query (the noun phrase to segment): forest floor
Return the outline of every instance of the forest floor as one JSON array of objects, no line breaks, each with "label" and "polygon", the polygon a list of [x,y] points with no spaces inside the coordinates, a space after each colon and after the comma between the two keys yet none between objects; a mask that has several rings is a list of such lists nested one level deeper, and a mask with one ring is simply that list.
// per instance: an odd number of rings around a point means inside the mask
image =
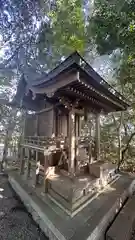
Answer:
[{"label": "forest floor", "polygon": [[20,200],[18,198],[15,193],[12,189],[8,182],[8,178],[4,176],[0,176],[0,240],[31,240],[29,239],[36,240],[47,240],[48,238],[44,235],[36,224],[32,219],[31,216],[26,210],[24,206]]}]

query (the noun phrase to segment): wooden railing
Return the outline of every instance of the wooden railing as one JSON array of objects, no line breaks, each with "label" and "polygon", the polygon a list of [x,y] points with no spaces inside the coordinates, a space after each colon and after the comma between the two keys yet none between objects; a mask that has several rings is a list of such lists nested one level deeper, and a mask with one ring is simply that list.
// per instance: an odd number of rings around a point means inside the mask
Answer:
[{"label": "wooden railing", "polygon": [[[29,136],[24,138],[24,142],[22,143],[27,144],[29,144],[41,146],[47,146],[45,147],[57,144],[59,142],[61,144],[63,144],[65,142],[65,138],[68,144],[68,138],[62,137],[53,137],[51,138],[43,136]],[[94,138],[84,137],[77,137],[76,140],[76,144],[79,145],[86,145],[86,146],[90,144],[90,143],[94,143],[95,139]]]},{"label": "wooden railing", "polygon": [[[61,151],[62,155],[61,156],[66,159],[68,160],[68,155],[69,149],[68,138],[62,137],[56,137],[50,138],[43,136],[29,136],[25,138],[23,144],[25,144],[29,146],[31,146],[31,145],[38,149],[40,146],[44,152],[45,155],[45,150],[51,154],[52,153],[53,154],[54,152]],[[88,165],[86,164],[92,161],[93,162],[96,158],[96,153],[95,142],[95,138],[88,136],[82,136],[76,138],[76,158],[78,166],[78,168],[81,168],[83,166]],[[105,160],[105,154],[103,150],[104,150],[102,145],[105,145],[105,143],[103,144],[101,144],[101,150],[100,155],[101,159]],[[63,147],[64,145],[64,149]]]},{"label": "wooden railing", "polygon": [[23,145],[24,144],[29,145],[33,145],[41,147],[46,147],[46,148],[53,145],[57,145],[59,141],[60,144],[64,143],[64,138],[56,137],[58,138],[50,138],[43,136],[29,136],[25,138],[24,139]]},{"label": "wooden railing", "polygon": [[[23,144],[30,146],[33,146],[38,148],[42,148],[50,151],[51,152],[56,150],[54,149],[60,149],[62,150],[63,148],[67,150],[65,151],[68,152],[69,144],[68,138],[62,137],[56,137],[50,138],[43,136],[29,136],[25,138]],[[78,150],[79,158],[80,159],[88,159],[90,155],[91,155],[92,158],[95,158],[95,139],[91,137],[85,136],[82,137],[78,137],[74,140],[76,140],[76,154]],[[90,153],[91,151],[91,154]]]}]

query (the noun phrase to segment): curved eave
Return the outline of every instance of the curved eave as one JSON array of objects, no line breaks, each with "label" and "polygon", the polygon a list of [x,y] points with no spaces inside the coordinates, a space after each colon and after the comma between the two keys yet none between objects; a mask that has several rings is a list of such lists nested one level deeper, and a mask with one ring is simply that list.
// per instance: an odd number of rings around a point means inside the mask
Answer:
[{"label": "curved eave", "polygon": [[59,89],[56,93],[57,95],[57,93],[63,96],[68,97],[69,100],[70,98],[73,102],[77,99],[86,103],[87,103],[87,106],[89,106],[98,111],[103,111],[107,113],[117,111],[123,111],[127,109],[122,106],[124,105],[119,104],[116,102],[112,101],[102,94],[102,95],[98,92],[90,85],[84,83],[80,81],[76,81],[66,86]]}]

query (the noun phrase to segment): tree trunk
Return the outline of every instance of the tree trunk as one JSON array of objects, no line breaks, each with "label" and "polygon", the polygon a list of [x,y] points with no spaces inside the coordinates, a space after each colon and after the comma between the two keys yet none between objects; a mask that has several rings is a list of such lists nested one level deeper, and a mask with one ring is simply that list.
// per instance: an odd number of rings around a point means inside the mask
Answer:
[{"label": "tree trunk", "polygon": [[5,170],[4,169],[4,164],[7,164],[7,160],[8,148],[10,140],[11,140],[13,131],[15,127],[16,123],[14,119],[14,118],[16,115],[18,110],[13,108],[12,108],[11,112],[12,111],[8,121],[8,127],[7,127],[5,139],[4,144],[3,155],[1,163],[1,171]]},{"label": "tree trunk", "polygon": [[121,128],[119,128],[118,131],[118,159],[117,170],[119,171],[121,159],[122,159],[122,148],[121,150],[122,146],[122,142],[121,135],[121,131],[120,133]]},{"label": "tree trunk", "polygon": [[20,136],[18,142],[18,152],[17,161],[20,161],[21,153],[21,144],[24,139],[25,135],[25,123],[27,112],[26,110],[22,110],[22,116],[21,123],[20,128],[21,126],[20,131]]},{"label": "tree trunk", "polygon": [[119,171],[121,161],[122,157],[122,141],[121,134],[121,130],[123,119],[123,112],[121,112],[120,118],[120,122],[118,125],[114,115],[112,113],[114,123],[116,126],[118,141],[118,157],[117,170]]},{"label": "tree trunk", "polygon": [[132,139],[135,135],[135,132],[133,132],[130,137],[125,148],[122,150],[121,156],[121,160],[119,162],[118,167],[118,171],[121,165],[124,161],[124,157],[126,152],[127,152],[129,146]]}]

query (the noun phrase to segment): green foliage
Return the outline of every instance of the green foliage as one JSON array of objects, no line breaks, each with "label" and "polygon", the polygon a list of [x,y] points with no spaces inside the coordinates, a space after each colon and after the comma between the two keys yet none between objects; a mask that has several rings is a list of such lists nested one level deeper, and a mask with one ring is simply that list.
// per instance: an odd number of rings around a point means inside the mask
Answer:
[{"label": "green foliage", "polygon": [[135,38],[135,0],[128,1],[116,0],[112,2],[106,0],[100,1],[102,0],[95,0],[95,10],[92,17],[91,22],[89,29],[90,30],[95,43],[97,45],[97,49],[100,54],[110,54],[115,50],[119,48],[121,51],[121,62],[119,65],[119,69],[118,73],[121,79],[123,79],[123,83],[131,82],[132,84],[135,76],[134,66],[135,58],[135,50],[134,46]]},{"label": "green foliage", "polygon": [[82,1],[80,0],[73,0],[75,1],[69,0],[57,0],[56,3],[56,10],[52,10],[48,15],[51,19],[52,28],[54,33],[54,37],[56,46],[55,47],[59,49],[62,53],[63,54],[65,53],[66,55],[73,51],[77,50],[81,52],[84,52],[86,39],[85,38],[85,22],[84,15],[82,9]]},{"label": "green foliage", "polygon": [[77,50],[78,51],[83,54],[85,53],[87,42],[87,35],[85,23],[85,18],[83,10],[83,1],[79,0],[73,0],[75,1],[67,0],[56,0],[54,6],[50,8],[50,11],[45,15],[49,18],[47,22],[41,24],[41,26],[38,41],[38,45],[40,56],[38,57],[42,57],[47,64],[49,68],[51,68],[55,65],[59,63],[61,61],[61,57],[66,56],[67,56],[72,52]]},{"label": "green foliage", "polygon": [[135,2],[133,1],[118,1],[118,0],[111,2],[106,0],[100,1],[102,0],[96,0],[95,3],[95,10],[92,17],[90,26],[93,36],[94,34],[95,43],[97,44],[97,48],[98,50],[101,54],[110,52],[118,48],[123,49],[121,50],[131,51],[132,48],[133,50],[133,42],[135,39],[134,29],[135,13]]}]

